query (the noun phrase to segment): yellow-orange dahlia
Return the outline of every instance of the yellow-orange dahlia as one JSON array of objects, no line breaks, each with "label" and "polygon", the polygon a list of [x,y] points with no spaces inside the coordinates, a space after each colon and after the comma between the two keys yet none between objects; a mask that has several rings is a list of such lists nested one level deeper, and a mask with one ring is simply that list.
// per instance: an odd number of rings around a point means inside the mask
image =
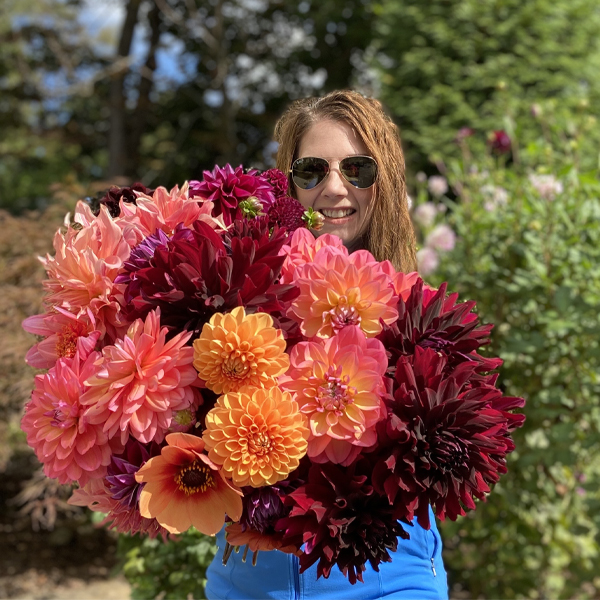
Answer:
[{"label": "yellow-orange dahlia", "polygon": [[259,487],[273,484],[284,479],[299,466],[300,459],[306,454],[309,432],[305,417],[300,411],[297,403],[290,394],[276,386],[268,389],[258,388],[247,388],[221,396],[206,417],[206,429],[203,436],[210,459],[216,464],[221,466],[226,477],[230,477],[236,485]]},{"label": "yellow-orange dahlia", "polygon": [[194,366],[208,388],[219,394],[240,390],[243,386],[272,387],[276,383],[274,379],[285,372],[289,366],[289,358],[285,351],[286,344],[281,331],[273,327],[273,319],[266,313],[246,315],[243,307],[236,307],[228,314],[217,313],[203,327],[201,335],[194,343]]}]

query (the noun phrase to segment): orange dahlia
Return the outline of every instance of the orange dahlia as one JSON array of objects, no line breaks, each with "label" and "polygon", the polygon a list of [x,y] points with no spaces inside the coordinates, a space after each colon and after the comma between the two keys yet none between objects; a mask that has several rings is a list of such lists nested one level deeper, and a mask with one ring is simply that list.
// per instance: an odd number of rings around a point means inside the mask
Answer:
[{"label": "orange dahlia", "polygon": [[206,417],[206,429],[203,435],[211,460],[222,467],[227,477],[231,478],[236,485],[258,487],[274,484],[285,479],[289,473],[296,469],[306,452],[309,432],[304,415],[300,413],[298,405],[291,395],[276,386],[268,389],[258,388],[247,388],[221,396]]},{"label": "orange dahlia", "polygon": [[199,373],[199,377],[206,382],[206,387],[219,394],[240,390],[243,386],[264,387],[271,387],[276,384],[274,379],[285,372],[289,366],[289,359],[285,351],[286,344],[281,331],[273,327],[273,319],[266,313],[246,315],[243,307],[236,307],[229,314],[217,313],[203,327],[201,335],[194,343],[194,366]]},{"label": "orange dahlia", "polygon": [[202,439],[192,435],[183,433],[172,433],[166,436],[167,446],[162,448],[161,455],[151,458],[136,472],[136,482],[145,484],[140,495],[139,507],[142,517],[156,520],[171,533],[182,533],[192,526],[206,535],[215,535],[223,526],[226,513],[230,519],[238,520],[241,516],[243,508],[241,496],[242,492],[233,486],[223,477],[223,473],[204,453],[205,445]]}]

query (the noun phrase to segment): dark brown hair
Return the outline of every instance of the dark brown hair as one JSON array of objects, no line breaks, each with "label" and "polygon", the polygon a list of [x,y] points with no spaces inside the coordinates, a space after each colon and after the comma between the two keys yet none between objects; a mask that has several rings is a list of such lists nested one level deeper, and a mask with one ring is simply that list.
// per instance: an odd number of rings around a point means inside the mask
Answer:
[{"label": "dark brown hair", "polygon": [[[385,113],[380,102],[349,90],[333,91],[322,97],[307,98],[293,102],[276,124],[274,136],[279,145],[277,156],[277,168],[287,174],[297,155],[302,138],[312,125],[323,119],[345,123],[354,129],[379,167],[378,171],[371,215],[363,241],[363,246],[373,254],[378,261],[389,259],[396,269],[407,272],[416,270],[416,240],[408,209],[405,175],[405,166],[398,128]],[[295,189],[290,179],[290,189]]]}]

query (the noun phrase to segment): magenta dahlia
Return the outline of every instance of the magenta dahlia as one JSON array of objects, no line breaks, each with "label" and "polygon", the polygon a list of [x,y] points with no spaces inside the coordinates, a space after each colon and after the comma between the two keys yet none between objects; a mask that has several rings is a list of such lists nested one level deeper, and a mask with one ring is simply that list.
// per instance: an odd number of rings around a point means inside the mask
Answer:
[{"label": "magenta dahlia", "polygon": [[453,520],[475,506],[474,499],[484,500],[491,487],[506,470],[506,455],[515,448],[509,433],[523,424],[525,416],[508,412],[525,404],[523,398],[503,397],[501,391],[488,384],[470,385],[470,378],[476,376],[477,363],[463,362],[447,373],[448,358],[431,348],[416,346],[414,356],[400,356],[395,371],[396,391],[386,401],[388,416],[377,425],[379,446],[369,457],[373,465],[373,485],[378,492],[386,495],[390,503],[396,507],[396,514],[410,518],[415,514],[423,527],[429,528],[429,504],[434,505],[437,516]]},{"label": "magenta dahlia", "polygon": [[228,164],[223,168],[216,166],[212,171],[203,171],[203,181],[190,181],[190,197],[200,197],[206,200],[210,200],[214,203],[213,216],[223,215],[224,224],[229,225],[240,216],[238,209],[239,202],[255,196],[262,204],[264,209],[269,208],[275,199],[272,186],[265,178],[259,176],[257,170],[251,170],[245,173],[242,165],[234,169]]},{"label": "magenta dahlia", "polygon": [[261,177],[267,180],[272,187],[275,198],[278,199],[288,195],[289,185],[288,177],[281,171],[275,168],[264,171],[261,175]]},{"label": "magenta dahlia", "polygon": [[304,548],[300,558],[300,573],[304,571],[317,562],[317,577],[323,576],[327,578],[336,563],[352,584],[362,580],[367,561],[378,572],[380,562],[391,562],[390,551],[396,551],[399,536],[405,540],[410,536],[397,519],[387,497],[378,493],[370,483],[370,463],[361,459],[346,469],[330,463],[314,465],[309,469],[308,482],[286,496],[285,504],[292,507],[289,516],[279,519],[276,528],[284,533],[282,543]]}]

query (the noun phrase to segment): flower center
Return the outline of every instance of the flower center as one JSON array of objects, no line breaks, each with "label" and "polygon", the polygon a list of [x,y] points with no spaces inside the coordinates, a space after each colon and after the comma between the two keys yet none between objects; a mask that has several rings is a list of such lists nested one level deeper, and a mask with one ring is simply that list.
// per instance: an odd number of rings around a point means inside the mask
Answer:
[{"label": "flower center", "polygon": [[248,451],[258,456],[263,456],[271,451],[273,447],[272,440],[266,431],[258,431],[248,436]]},{"label": "flower center", "polygon": [[61,400],[52,403],[54,404],[54,408],[44,413],[44,416],[53,418],[50,423],[53,427],[58,427],[65,430],[73,425],[73,420],[76,420],[78,415],[78,407],[74,405],[71,405]]},{"label": "flower center", "polygon": [[175,482],[179,490],[183,491],[187,496],[192,495],[198,492],[205,492],[207,489],[215,487],[216,484],[212,469],[208,468],[201,460],[195,460],[193,463],[181,468],[175,478]]},{"label": "flower center", "polygon": [[359,326],[361,322],[361,317],[355,306],[350,304],[346,295],[339,296],[338,304],[329,311],[326,314],[331,325],[335,333],[336,333],[348,325]]},{"label": "flower center", "polygon": [[[243,348],[232,349],[227,353],[221,367],[223,375],[232,379],[242,379],[246,377],[251,370],[254,363],[254,355],[246,351],[250,348],[241,347]],[[241,342],[245,346],[249,346],[248,342]]]},{"label": "flower center", "polygon": [[71,358],[75,355],[77,347],[77,339],[84,334],[84,327],[80,324],[76,324],[74,325],[65,325],[61,331],[57,335],[57,340],[55,348],[57,356],[60,358],[66,357],[67,358]]},{"label": "flower center", "polygon": [[469,452],[465,442],[448,432],[443,432],[431,445],[428,451],[424,452],[433,465],[443,473],[457,472],[462,467],[468,467]]},{"label": "flower center", "polygon": [[336,368],[331,366],[322,383],[318,387],[316,400],[319,405],[318,412],[332,411],[339,416],[343,414],[347,405],[353,403],[357,389],[353,386],[349,386],[349,375],[341,376],[341,365]]}]

